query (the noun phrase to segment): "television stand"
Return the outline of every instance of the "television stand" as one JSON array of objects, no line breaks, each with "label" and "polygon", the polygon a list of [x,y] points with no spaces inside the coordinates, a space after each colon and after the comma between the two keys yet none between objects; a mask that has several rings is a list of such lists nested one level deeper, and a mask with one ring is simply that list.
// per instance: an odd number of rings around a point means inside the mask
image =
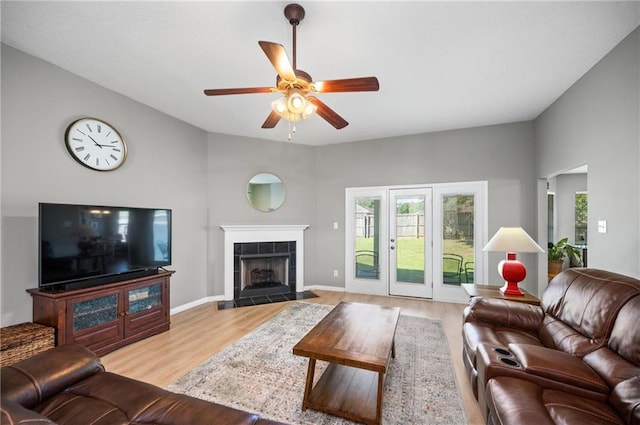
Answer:
[{"label": "television stand", "polygon": [[80,343],[101,356],[125,345],[168,330],[170,326],[169,308],[170,304],[170,278],[174,271],[159,270],[155,269],[152,275],[137,277],[127,275],[125,280],[97,286],[53,292],[39,289],[27,289],[33,300],[33,322],[53,327],[56,331],[56,345]]}]

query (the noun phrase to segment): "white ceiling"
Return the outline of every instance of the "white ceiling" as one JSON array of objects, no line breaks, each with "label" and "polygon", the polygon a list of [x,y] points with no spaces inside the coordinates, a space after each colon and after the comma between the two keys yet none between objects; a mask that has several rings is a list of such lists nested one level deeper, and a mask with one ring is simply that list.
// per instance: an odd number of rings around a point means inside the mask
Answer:
[{"label": "white ceiling", "polygon": [[[320,94],[320,98],[351,124],[339,131],[317,116],[297,124],[295,143],[318,145],[382,138],[534,119],[640,23],[640,2],[605,1],[461,2],[377,1],[337,2],[303,1],[306,14],[297,31],[297,67],[308,72],[316,81],[376,75],[381,87],[379,92]],[[284,43],[291,58],[291,28],[282,11],[289,1],[234,2],[136,1],[11,2],[3,0],[1,4],[2,42],[50,62],[94,82],[207,131],[281,141],[287,141],[288,123],[282,120],[275,129],[260,129],[277,94],[258,94],[210,97],[204,96],[203,88],[274,86],[276,73],[257,43],[262,40]]]}]

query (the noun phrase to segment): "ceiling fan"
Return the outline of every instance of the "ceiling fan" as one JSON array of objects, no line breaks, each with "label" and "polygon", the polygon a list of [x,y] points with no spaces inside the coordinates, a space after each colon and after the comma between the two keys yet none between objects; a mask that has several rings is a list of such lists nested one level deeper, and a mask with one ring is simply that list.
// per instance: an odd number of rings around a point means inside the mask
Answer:
[{"label": "ceiling fan", "polygon": [[292,121],[297,121],[308,118],[316,113],[337,129],[341,129],[347,126],[348,122],[313,94],[320,93],[326,93],[372,91],[379,91],[379,83],[376,77],[365,77],[314,82],[309,74],[297,68],[296,59],[296,28],[305,15],[304,8],[297,4],[288,4],[283,11],[292,27],[293,35],[293,61],[290,62],[283,45],[267,41],[259,41],[258,43],[277,72],[276,87],[253,87],[204,90],[204,94],[208,96],[260,93],[281,93],[285,96],[271,103],[273,109],[263,124],[261,128],[274,128],[282,118]]}]

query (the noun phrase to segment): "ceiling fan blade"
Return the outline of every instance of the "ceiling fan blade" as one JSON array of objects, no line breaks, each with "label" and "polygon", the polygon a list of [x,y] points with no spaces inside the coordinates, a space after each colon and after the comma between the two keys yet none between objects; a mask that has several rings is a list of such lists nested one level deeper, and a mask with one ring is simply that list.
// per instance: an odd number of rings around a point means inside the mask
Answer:
[{"label": "ceiling fan blade", "polygon": [[218,89],[208,89],[204,90],[204,94],[208,96],[226,95],[241,94],[266,93],[271,93],[277,91],[277,89],[269,87],[254,87],[250,88],[240,88]]},{"label": "ceiling fan blade", "polygon": [[316,113],[328,122],[338,130],[346,127],[349,123],[319,99],[313,96],[308,96],[306,99],[317,107]]},{"label": "ceiling fan blade", "polygon": [[296,79],[295,73],[292,67],[283,45],[276,43],[265,41],[259,41],[259,44],[279,75],[283,80],[292,81]]},{"label": "ceiling fan blade", "polygon": [[318,92],[326,93],[345,92],[374,91],[379,91],[379,83],[376,77],[362,77],[360,78],[343,79],[335,80],[331,80],[316,82],[314,84]]},{"label": "ceiling fan blade", "polygon": [[271,111],[271,112],[265,121],[262,126],[262,128],[273,128],[277,125],[280,120],[281,117],[275,111]]}]

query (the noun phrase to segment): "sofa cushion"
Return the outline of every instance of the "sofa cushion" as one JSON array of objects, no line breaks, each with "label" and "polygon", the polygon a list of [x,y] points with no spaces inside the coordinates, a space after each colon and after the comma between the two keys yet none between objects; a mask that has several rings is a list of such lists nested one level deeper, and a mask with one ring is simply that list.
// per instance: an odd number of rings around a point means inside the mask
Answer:
[{"label": "sofa cushion", "polygon": [[511,424],[516,425],[530,424],[541,425],[572,424],[607,425],[625,425],[624,421],[608,404],[598,401],[557,390],[547,389],[534,383],[511,377],[497,377],[487,382],[487,402],[489,409],[489,423],[503,425]]},{"label": "sofa cushion", "polygon": [[546,315],[556,319],[580,334],[583,338],[566,339],[567,332],[559,332],[550,319],[545,320],[545,325],[540,331],[540,337],[546,345],[581,357],[588,353],[606,344],[614,322],[619,310],[626,302],[640,293],[640,283],[636,279],[610,272],[594,269],[569,269],[554,277],[542,296],[541,305]]},{"label": "sofa cushion", "polygon": [[636,365],[640,365],[640,296],[637,296],[627,302],[620,311],[615,322],[608,345],[611,349],[630,362]]},{"label": "sofa cushion", "polygon": [[216,425],[229,424],[248,425],[253,424],[259,419],[257,415],[187,396],[170,392],[149,384],[109,372],[95,374],[69,387],[62,392],[35,406],[34,410],[60,425],[71,424],[93,424],[98,425],[143,424],[163,425],[182,424],[201,424]]}]

